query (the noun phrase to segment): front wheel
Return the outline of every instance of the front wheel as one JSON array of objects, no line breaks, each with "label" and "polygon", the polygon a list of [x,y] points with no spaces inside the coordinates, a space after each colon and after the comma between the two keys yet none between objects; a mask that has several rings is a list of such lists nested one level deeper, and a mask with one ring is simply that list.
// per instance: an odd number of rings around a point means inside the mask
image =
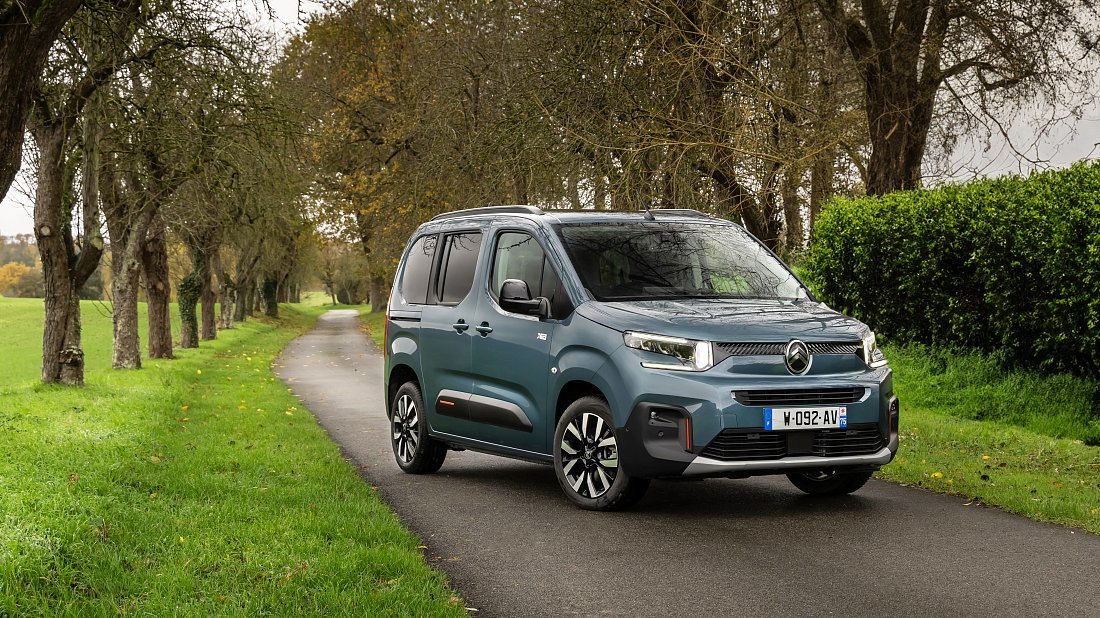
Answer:
[{"label": "front wheel", "polygon": [[406,382],[398,390],[392,403],[391,409],[390,428],[391,443],[397,463],[405,472],[415,474],[425,474],[437,472],[443,463],[447,453],[447,446],[429,437],[423,401],[418,385],[413,382]]},{"label": "front wheel", "polygon": [[786,476],[797,488],[810,495],[817,496],[838,496],[852,493],[859,489],[869,480],[873,473],[869,470],[849,472],[845,472],[834,470],[815,470],[816,471],[790,473]]},{"label": "front wheel", "polygon": [[567,408],[558,422],[554,440],[554,455],[556,476],[566,496],[576,505],[587,510],[609,511],[627,508],[642,498],[649,485],[649,480],[629,477],[621,468],[616,434],[610,410],[606,402],[598,397],[584,397],[574,402]]}]

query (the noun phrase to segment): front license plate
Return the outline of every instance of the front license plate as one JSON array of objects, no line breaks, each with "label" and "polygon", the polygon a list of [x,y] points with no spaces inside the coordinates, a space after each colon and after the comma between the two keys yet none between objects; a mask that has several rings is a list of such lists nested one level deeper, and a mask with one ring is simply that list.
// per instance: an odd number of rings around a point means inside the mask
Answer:
[{"label": "front license plate", "polygon": [[772,408],[764,408],[764,416],[765,430],[790,430],[836,428],[847,428],[846,406],[831,407]]}]

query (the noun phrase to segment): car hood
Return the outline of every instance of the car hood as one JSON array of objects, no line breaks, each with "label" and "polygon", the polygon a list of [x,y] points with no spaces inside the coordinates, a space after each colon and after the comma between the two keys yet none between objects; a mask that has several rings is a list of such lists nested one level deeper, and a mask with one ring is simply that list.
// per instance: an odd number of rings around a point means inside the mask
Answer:
[{"label": "car hood", "polygon": [[577,311],[585,318],[619,331],[632,330],[701,340],[735,342],[783,342],[796,338],[812,341],[858,341],[870,330],[864,324],[828,308],[824,304],[806,300],[795,301],[746,299],[687,299],[683,300],[663,300],[607,302],[591,301],[580,306]]}]

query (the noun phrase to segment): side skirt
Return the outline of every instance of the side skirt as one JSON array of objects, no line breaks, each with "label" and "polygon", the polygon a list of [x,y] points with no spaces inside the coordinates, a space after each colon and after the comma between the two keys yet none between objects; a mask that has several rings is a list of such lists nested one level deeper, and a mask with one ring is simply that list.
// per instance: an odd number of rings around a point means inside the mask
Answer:
[{"label": "side skirt", "polygon": [[553,455],[523,450],[496,444],[440,432],[431,431],[430,436],[450,446],[482,453],[501,456],[533,463],[544,464],[553,464]]}]

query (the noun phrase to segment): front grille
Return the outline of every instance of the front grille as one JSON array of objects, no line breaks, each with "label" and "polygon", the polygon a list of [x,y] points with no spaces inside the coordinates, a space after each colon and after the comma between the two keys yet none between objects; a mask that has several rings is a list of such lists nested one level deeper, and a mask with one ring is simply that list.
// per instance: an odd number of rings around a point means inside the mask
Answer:
[{"label": "front grille", "polygon": [[857,354],[861,353],[862,347],[860,343],[815,343],[811,342],[809,346],[812,354],[834,354],[838,355]]},{"label": "front grille", "polygon": [[778,459],[785,456],[787,451],[786,436],[778,432],[758,432],[748,433],[738,430],[726,429],[719,433],[702,451],[701,455],[723,461],[756,460]]},{"label": "front grille", "polygon": [[814,455],[825,457],[833,457],[853,455],[874,454],[884,447],[884,439],[877,425],[855,426],[845,429],[832,429],[816,431],[812,449]]},{"label": "front grille", "polygon": [[[772,355],[784,355],[788,343],[783,342],[777,343],[754,343],[720,342],[715,344],[717,348],[728,356],[749,356]],[[836,354],[841,355],[861,353],[861,344],[857,342],[807,342],[811,354]]]},{"label": "front grille", "polygon": [[[701,456],[724,461],[777,460],[787,456],[812,455],[822,457],[836,457],[877,453],[886,444],[876,424],[859,424],[846,429],[831,429],[811,431],[783,432],[768,432],[756,430],[732,429],[723,430],[700,452]],[[812,434],[812,447],[809,442],[808,434]]]},{"label": "front grille", "polygon": [[735,391],[734,395],[738,403],[746,406],[769,407],[799,405],[825,405],[851,403],[858,401],[864,396],[866,389],[861,387],[767,390]]}]

